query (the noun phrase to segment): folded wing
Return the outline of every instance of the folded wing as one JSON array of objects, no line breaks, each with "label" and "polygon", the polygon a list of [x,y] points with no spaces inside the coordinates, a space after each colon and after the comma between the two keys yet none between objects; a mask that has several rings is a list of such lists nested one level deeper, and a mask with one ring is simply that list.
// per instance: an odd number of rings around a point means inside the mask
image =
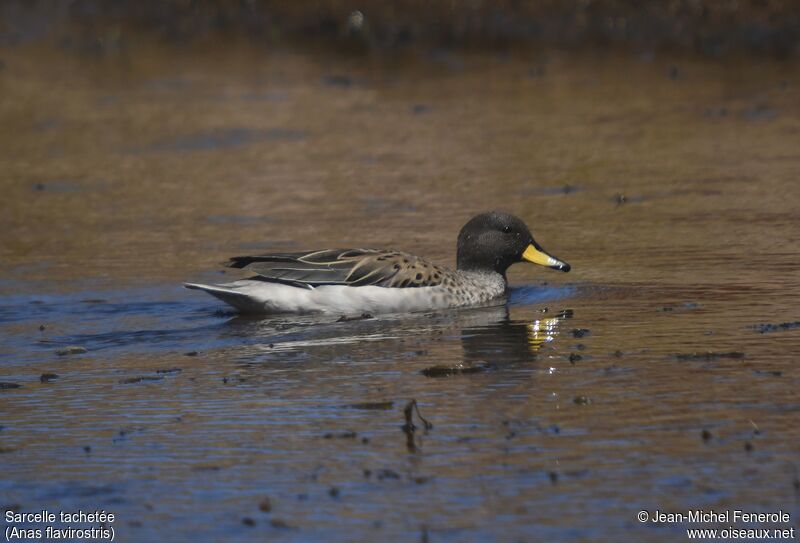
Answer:
[{"label": "folded wing", "polygon": [[253,279],[283,283],[306,288],[312,288],[323,285],[376,286],[395,288],[408,288],[440,285],[445,270],[418,257],[402,252],[365,249],[335,249],[311,252],[279,253],[262,255],[233,257],[228,263],[229,267],[249,270],[257,274]]}]

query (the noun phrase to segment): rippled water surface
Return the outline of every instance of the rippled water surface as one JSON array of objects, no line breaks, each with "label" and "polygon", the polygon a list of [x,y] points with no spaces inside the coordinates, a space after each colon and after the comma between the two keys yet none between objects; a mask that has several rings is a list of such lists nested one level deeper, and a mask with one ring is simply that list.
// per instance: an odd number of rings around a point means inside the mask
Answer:
[{"label": "rippled water surface", "polygon": [[[672,58],[544,53],[529,57],[437,53],[416,60],[337,57],[232,44],[206,50],[157,47],[144,42],[109,56],[32,46],[0,48],[0,361],[0,505],[17,511],[103,509],[118,515],[113,525],[121,541],[416,541],[684,541],[684,525],[637,523],[638,510],[738,509],[800,513],[800,370],[800,250],[800,95],[797,63],[753,59],[705,61]],[[508,302],[494,307],[348,321],[288,316],[260,319],[236,317],[210,297],[180,288],[181,281],[223,281],[219,263],[237,253],[350,246],[398,247],[452,265],[458,228],[473,214],[496,207],[523,216],[543,246],[573,265],[570,275],[519,265],[511,269]],[[414,398],[430,429],[414,413],[415,430],[404,428],[404,407]],[[56,354],[73,345],[86,353]]]}]

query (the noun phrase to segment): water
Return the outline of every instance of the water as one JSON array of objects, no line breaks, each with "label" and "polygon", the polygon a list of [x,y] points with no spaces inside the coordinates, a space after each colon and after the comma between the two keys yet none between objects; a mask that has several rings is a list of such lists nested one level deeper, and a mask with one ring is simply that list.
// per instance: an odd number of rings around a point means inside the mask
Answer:
[{"label": "water", "polygon": [[[96,56],[32,45],[0,49],[0,181],[5,195],[0,206],[0,381],[22,386],[0,389],[0,504],[20,511],[104,509],[118,515],[113,525],[121,541],[378,540],[525,541],[683,540],[685,525],[638,523],[638,510],[684,512],[694,508],[788,511],[797,526],[800,327],[758,327],[799,321],[798,64],[750,59],[717,60],[544,52],[527,57],[447,53],[419,59],[346,59],[315,51],[274,50],[233,43],[211,49],[172,49],[142,41],[117,54]],[[265,319],[237,318],[212,298],[180,288],[181,281],[222,281],[219,263],[239,253],[352,245],[399,248],[452,266],[457,230],[471,215],[495,207],[523,216],[544,247],[573,265],[570,275],[522,265],[512,267],[509,303],[493,307],[352,321],[286,316]],[[403,432],[404,408],[412,398],[433,428]],[[461,368],[461,373],[437,378],[431,368]],[[84,354],[57,355],[66,346],[83,346]]]}]

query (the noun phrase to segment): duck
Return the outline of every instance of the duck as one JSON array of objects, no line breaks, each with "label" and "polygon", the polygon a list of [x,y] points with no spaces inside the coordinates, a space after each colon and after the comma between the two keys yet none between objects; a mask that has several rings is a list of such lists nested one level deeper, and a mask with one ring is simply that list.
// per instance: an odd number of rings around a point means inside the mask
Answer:
[{"label": "duck", "polygon": [[508,287],[506,272],[515,263],[528,262],[564,272],[570,272],[570,265],[545,251],[534,239],[527,225],[519,218],[504,211],[490,211],[473,216],[460,230],[457,240],[456,268],[452,269],[402,251],[358,248],[276,253],[231,257],[226,266],[253,274],[249,278],[223,284],[184,283],[185,288],[203,291],[227,303],[241,313],[263,315],[320,313],[345,317],[395,313],[405,313],[485,305],[502,301]]}]

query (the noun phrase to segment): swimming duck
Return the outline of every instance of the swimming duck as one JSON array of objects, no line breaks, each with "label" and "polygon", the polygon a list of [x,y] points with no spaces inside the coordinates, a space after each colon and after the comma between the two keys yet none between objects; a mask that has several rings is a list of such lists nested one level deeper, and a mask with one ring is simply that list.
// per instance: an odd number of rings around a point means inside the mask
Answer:
[{"label": "swimming duck", "polygon": [[392,250],[358,249],[339,249],[233,257],[227,262],[229,267],[254,272],[254,277],[226,284],[212,285],[185,283],[185,288],[202,290],[229,304],[241,312],[255,314],[290,313],[319,313],[349,315],[409,312],[480,305],[502,297],[507,289],[506,271],[514,263],[527,261],[565,272],[570,271],[570,265],[547,253],[539,246],[522,220],[505,212],[494,211],[476,215],[464,225],[457,238],[457,270],[433,264],[417,256]]}]

